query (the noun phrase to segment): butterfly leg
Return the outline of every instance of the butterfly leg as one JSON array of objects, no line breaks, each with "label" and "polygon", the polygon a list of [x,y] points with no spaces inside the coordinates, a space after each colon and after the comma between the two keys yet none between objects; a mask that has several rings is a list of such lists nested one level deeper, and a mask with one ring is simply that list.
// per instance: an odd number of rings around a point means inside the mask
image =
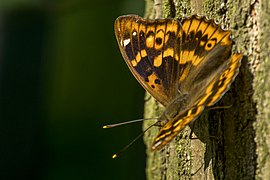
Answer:
[{"label": "butterfly leg", "polygon": [[218,106],[210,107],[209,110],[213,110],[222,109],[228,109],[232,107],[232,105],[227,105],[229,106]]},{"label": "butterfly leg", "polygon": [[195,121],[194,121],[189,124],[191,131],[190,132],[189,139],[194,140],[195,139],[199,139],[197,138],[192,137],[192,136],[194,132],[195,125]]},{"label": "butterfly leg", "polygon": [[[200,138],[194,137],[191,136],[193,135],[196,122],[194,121],[189,124],[191,131],[190,132],[189,139],[192,140],[198,139]],[[217,137],[213,135],[209,135],[209,139],[210,138],[217,140],[218,140],[218,137]]]},{"label": "butterfly leg", "polygon": [[154,126],[162,128],[160,127],[162,127],[161,122],[162,121],[157,121],[154,125]]}]

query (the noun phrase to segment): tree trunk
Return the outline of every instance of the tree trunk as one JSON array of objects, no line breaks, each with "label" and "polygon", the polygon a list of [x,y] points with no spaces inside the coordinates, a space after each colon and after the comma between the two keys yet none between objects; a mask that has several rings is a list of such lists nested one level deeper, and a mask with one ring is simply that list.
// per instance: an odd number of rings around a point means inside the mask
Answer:
[{"label": "tree trunk", "polygon": [[[154,0],[156,1],[146,0],[146,17],[150,18],[171,17],[178,17],[189,16],[193,14],[205,15],[206,17],[215,19],[224,27],[232,30],[232,39],[236,42],[233,51],[240,50],[244,55],[240,72],[229,90],[215,106],[231,106],[231,108],[215,109],[207,109],[193,124],[193,135],[196,139],[189,139],[190,127],[186,127],[175,139],[160,151],[152,152],[151,147],[153,140],[159,131],[159,127],[152,128],[145,134],[144,139],[147,146],[147,163],[146,172],[148,180],[163,179],[254,179],[270,179],[270,124],[268,120],[270,116],[270,77],[268,72],[270,68],[269,50],[270,44],[270,2],[266,0],[259,1],[255,0],[238,0],[234,1],[210,0],[193,0],[189,1],[185,0]],[[164,109],[161,105],[154,100],[150,95],[146,94],[145,103],[145,117],[158,117]],[[144,129],[154,122],[144,122]]]}]

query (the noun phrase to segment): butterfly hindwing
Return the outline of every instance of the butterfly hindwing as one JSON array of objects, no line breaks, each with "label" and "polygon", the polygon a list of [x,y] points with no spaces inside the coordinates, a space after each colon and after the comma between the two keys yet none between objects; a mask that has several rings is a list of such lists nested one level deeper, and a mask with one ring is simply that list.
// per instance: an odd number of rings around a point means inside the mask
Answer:
[{"label": "butterfly hindwing", "polygon": [[186,107],[179,111],[178,115],[175,119],[171,119],[161,128],[159,133],[154,140],[152,147],[153,150],[157,150],[160,149],[173,139],[185,126],[196,119],[203,111],[205,107],[211,106],[217,102],[224,94],[228,89],[231,84],[238,73],[241,64],[242,54],[237,53],[232,56],[224,67],[219,75],[214,77],[208,84],[199,97],[194,101],[196,101],[194,104],[192,97],[190,99],[190,103],[187,104]]},{"label": "butterfly hindwing", "polygon": [[222,73],[221,75],[216,77],[210,85],[206,88],[204,100],[207,96],[207,100],[205,101],[206,102],[202,101],[197,104],[205,104],[205,106],[211,106],[215,104],[226,92],[236,76],[238,74],[239,68],[241,64],[242,54],[238,53],[235,54],[231,56],[229,63],[228,61],[227,67]]}]

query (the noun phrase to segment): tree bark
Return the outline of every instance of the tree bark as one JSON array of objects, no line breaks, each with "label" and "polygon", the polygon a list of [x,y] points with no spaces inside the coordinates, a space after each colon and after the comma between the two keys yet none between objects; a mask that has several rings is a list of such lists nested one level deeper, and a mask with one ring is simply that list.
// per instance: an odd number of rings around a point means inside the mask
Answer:
[{"label": "tree bark", "polygon": [[[210,0],[162,0],[147,0],[145,17],[149,18],[170,17],[175,18],[199,14],[217,20],[225,28],[232,30],[232,38],[235,43],[232,51],[240,50],[244,55],[240,72],[229,90],[215,106],[231,106],[231,108],[215,109],[207,109],[193,124],[193,135],[196,139],[189,139],[190,127],[186,127],[175,139],[160,151],[152,152],[151,147],[153,140],[159,131],[159,127],[155,127],[145,133],[144,140],[147,147],[147,165],[146,169],[147,179],[151,180],[160,179],[264,179],[270,179],[270,107],[269,103],[270,99],[270,77],[268,72],[270,68],[269,50],[270,44],[270,2],[267,0],[238,0],[234,1]],[[164,109],[161,105],[154,100],[150,95],[146,94],[145,103],[145,117],[158,117]],[[146,121],[143,128],[147,128],[152,122]]]}]

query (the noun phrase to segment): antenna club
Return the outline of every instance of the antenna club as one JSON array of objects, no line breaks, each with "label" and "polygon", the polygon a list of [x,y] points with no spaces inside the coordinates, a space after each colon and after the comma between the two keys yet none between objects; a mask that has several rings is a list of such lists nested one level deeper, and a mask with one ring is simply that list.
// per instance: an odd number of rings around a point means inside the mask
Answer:
[{"label": "antenna club", "polygon": [[117,154],[113,154],[112,157],[114,159],[118,157],[118,155]]},{"label": "antenna club", "polygon": [[109,127],[108,126],[106,125],[101,128],[105,129]]}]

